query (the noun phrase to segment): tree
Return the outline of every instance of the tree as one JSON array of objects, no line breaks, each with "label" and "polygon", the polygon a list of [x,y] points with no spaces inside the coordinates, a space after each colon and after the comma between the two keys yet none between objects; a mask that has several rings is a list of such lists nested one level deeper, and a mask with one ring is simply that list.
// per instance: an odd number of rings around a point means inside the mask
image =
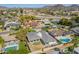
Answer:
[{"label": "tree", "polygon": [[23,15],[20,15],[19,19],[20,17],[20,22],[23,24],[27,21],[36,19],[36,17],[34,16]]},{"label": "tree", "polygon": [[50,21],[54,19],[52,18],[49,19]]},{"label": "tree", "polygon": [[76,21],[74,22],[79,23],[79,16],[75,16],[77,17],[72,17],[71,20]]},{"label": "tree", "polygon": [[69,19],[63,18],[62,18],[59,23],[59,24],[68,26],[72,25],[72,23]]},{"label": "tree", "polygon": [[16,37],[21,41],[27,40],[26,39],[27,29],[22,29],[22,28],[16,33]]},{"label": "tree", "polygon": [[78,13],[70,13],[70,16],[78,16]]},{"label": "tree", "polygon": [[74,46],[70,46],[69,48],[68,46],[68,51],[73,52],[74,50]]},{"label": "tree", "polygon": [[31,28],[27,28],[27,31],[30,32],[37,32]]},{"label": "tree", "polygon": [[55,51],[60,51],[60,49],[58,48],[54,48]]},{"label": "tree", "polygon": [[0,45],[2,45],[3,47],[4,41],[4,40],[0,35]]},{"label": "tree", "polygon": [[25,29],[21,28],[16,34],[16,38],[20,40],[20,42],[25,42],[26,47],[30,50],[27,42],[28,42],[28,39],[26,35],[27,35],[27,29]]},{"label": "tree", "polygon": [[0,26],[1,24],[3,28],[4,25],[4,22],[2,21],[0,21]]},{"label": "tree", "polygon": [[74,39],[70,42],[73,43],[73,46],[68,47],[68,51],[73,52],[75,47],[77,47],[77,45],[79,42],[79,40],[75,39],[75,36]]}]

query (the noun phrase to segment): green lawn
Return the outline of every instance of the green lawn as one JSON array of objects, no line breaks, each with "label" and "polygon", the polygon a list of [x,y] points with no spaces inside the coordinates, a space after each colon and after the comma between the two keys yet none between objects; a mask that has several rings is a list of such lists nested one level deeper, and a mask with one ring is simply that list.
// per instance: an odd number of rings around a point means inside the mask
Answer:
[{"label": "green lawn", "polygon": [[76,36],[76,39],[79,40],[79,36]]},{"label": "green lawn", "polygon": [[22,54],[26,53],[29,53],[30,52],[27,46],[25,46],[25,42],[20,42],[19,47],[18,53],[24,53]]},{"label": "green lawn", "polygon": [[26,45],[25,47],[25,42],[20,42],[19,45],[19,50],[17,50],[9,49],[7,53],[10,54],[26,54],[30,52],[28,48],[27,47]]}]

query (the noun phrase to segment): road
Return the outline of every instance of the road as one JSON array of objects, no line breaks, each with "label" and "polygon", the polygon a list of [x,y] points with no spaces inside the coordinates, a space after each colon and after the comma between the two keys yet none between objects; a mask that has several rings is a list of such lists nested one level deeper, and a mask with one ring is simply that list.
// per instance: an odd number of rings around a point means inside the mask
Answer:
[{"label": "road", "polygon": [[46,18],[44,19],[48,18],[47,19],[53,18],[54,19],[60,19],[64,17],[65,18],[71,19],[70,18],[72,17],[66,16],[61,17],[63,16],[50,16],[52,15],[46,16],[41,16],[37,15],[35,16],[42,19]]},{"label": "road", "polygon": [[0,32],[0,35],[7,34],[11,31],[6,31],[4,32]]}]

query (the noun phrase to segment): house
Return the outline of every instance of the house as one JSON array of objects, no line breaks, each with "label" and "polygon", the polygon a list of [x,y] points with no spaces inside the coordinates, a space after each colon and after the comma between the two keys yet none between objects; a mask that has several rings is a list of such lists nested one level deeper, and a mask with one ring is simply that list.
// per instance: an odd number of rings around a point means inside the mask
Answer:
[{"label": "house", "polygon": [[4,40],[3,49],[2,47],[2,52],[6,52],[10,49],[14,50],[18,50],[19,48],[19,40],[17,40],[14,36],[10,36],[6,34],[5,35],[1,35],[1,36]]},{"label": "house", "polygon": [[16,28],[15,29],[20,27],[20,23],[18,22],[12,22],[14,21],[8,22],[9,21],[5,22],[4,29],[9,30],[12,28]]},{"label": "house", "polygon": [[28,41],[31,42],[37,41],[37,40],[41,41],[44,45],[48,45],[57,44],[56,40],[46,32],[44,31],[41,31],[37,32],[31,32],[27,34]]},{"label": "house", "polygon": [[49,34],[53,36],[62,36],[66,31],[59,29],[51,29],[53,30],[49,31]]},{"label": "house", "polygon": [[79,54],[79,47],[75,48],[74,49],[74,53]]},{"label": "house", "polygon": [[29,32],[31,33],[27,33],[28,41],[31,42],[35,41],[40,39],[40,38],[37,34],[37,32]]},{"label": "house", "polygon": [[42,20],[44,24],[50,24],[51,22],[47,19],[43,19],[45,20]]},{"label": "house", "polygon": [[77,34],[79,34],[79,27],[74,27],[76,28],[73,28],[70,30]]},{"label": "house", "polygon": [[8,21],[8,18],[0,18],[0,23],[1,21],[4,22]]},{"label": "house", "polygon": [[37,28],[42,27],[42,23],[40,21],[36,20],[28,20],[30,21],[26,21],[24,24],[26,28],[27,27],[28,29],[28,27]]},{"label": "house", "polygon": [[53,23],[59,23],[60,21],[60,19],[54,19],[50,21]]},{"label": "house", "polygon": [[31,32],[27,34],[28,42],[29,47],[31,51],[35,51],[39,50],[43,48],[43,45],[40,38],[37,34],[37,32]]},{"label": "house", "polygon": [[47,33],[48,32],[43,31],[39,31],[37,32],[31,32],[27,33],[28,44],[31,51],[33,51],[42,50],[44,47],[49,46],[56,45],[57,44],[56,40]]}]

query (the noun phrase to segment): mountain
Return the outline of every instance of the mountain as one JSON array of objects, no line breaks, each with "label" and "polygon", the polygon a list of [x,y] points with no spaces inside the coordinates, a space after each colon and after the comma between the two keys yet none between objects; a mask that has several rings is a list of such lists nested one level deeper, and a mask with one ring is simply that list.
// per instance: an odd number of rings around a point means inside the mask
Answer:
[{"label": "mountain", "polygon": [[55,4],[51,5],[47,5],[43,7],[45,8],[49,8],[58,7],[79,7],[79,5],[77,4],[72,4],[67,6],[62,4]]},{"label": "mountain", "polygon": [[43,7],[45,8],[58,8],[63,7],[65,6],[61,4],[58,4],[54,5],[49,5]]},{"label": "mountain", "polygon": [[0,8],[6,8],[8,7],[0,6]]},{"label": "mountain", "polygon": [[75,4],[73,4],[69,7],[79,7],[79,5]]},{"label": "mountain", "polygon": [[61,4],[58,4],[54,5],[48,5],[43,8],[46,8],[54,10],[61,10],[70,11],[79,10],[79,5],[75,4],[70,5],[68,6]]},{"label": "mountain", "polygon": [[71,4],[73,5],[69,6],[70,10],[76,11],[79,10],[79,5],[75,4]]}]

